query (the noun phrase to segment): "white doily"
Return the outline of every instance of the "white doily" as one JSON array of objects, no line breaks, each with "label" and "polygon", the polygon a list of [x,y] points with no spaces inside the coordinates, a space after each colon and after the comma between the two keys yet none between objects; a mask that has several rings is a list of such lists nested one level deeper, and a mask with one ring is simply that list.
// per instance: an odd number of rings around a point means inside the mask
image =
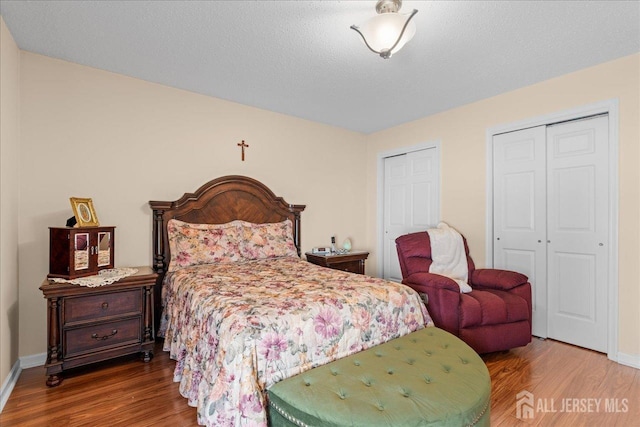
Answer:
[{"label": "white doily", "polygon": [[89,287],[97,287],[111,284],[126,277],[137,273],[138,269],[125,267],[126,268],[117,268],[100,270],[98,274],[96,275],[73,279],[51,278],[49,280],[56,283],[69,283]]}]

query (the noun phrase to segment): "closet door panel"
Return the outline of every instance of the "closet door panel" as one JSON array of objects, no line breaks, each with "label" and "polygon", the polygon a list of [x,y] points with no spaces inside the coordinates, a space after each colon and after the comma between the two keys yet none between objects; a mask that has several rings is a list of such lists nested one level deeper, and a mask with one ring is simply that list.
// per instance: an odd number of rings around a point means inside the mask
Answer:
[{"label": "closet door panel", "polygon": [[546,179],[545,164],[546,160],[545,145],[546,133],[545,126],[532,128],[493,136],[494,204],[493,208],[494,220],[493,226],[494,232],[493,250],[494,268],[517,271],[527,275],[532,286],[533,334],[542,337],[546,337],[547,302],[546,289]]},{"label": "closet door panel", "polygon": [[603,116],[554,125],[547,128],[548,176],[548,255],[549,337],[602,352],[607,352],[607,292],[608,270],[608,199],[609,195],[608,170],[608,117]]}]

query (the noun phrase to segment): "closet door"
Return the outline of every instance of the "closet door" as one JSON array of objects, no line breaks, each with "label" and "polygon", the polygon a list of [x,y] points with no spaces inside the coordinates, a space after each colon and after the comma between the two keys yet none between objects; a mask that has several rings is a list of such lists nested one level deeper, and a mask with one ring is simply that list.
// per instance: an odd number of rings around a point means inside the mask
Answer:
[{"label": "closet door", "polygon": [[546,155],[545,150],[546,126],[531,128],[493,136],[493,179],[494,185],[493,228],[494,232],[493,257],[495,268],[517,271],[527,275],[532,286],[533,336],[546,337],[547,331],[546,243]]},{"label": "closet door", "polygon": [[395,243],[396,238],[405,234],[418,231],[423,231],[438,224],[439,218],[439,164],[438,151],[435,147],[384,158],[384,209],[383,213],[384,229],[384,241],[383,278],[398,282],[403,281]]},{"label": "closet door", "polygon": [[608,116],[574,121],[547,127],[548,203],[548,292],[549,302],[548,337],[603,352],[607,351],[607,327],[608,237],[609,175]]}]

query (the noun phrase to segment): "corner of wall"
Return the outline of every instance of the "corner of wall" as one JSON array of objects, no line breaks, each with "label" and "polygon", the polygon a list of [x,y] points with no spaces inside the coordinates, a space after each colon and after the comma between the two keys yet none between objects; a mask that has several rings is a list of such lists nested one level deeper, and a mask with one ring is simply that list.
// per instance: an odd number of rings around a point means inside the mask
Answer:
[{"label": "corner of wall", "polygon": [[[17,184],[19,179],[20,121],[20,51],[2,17],[0,15],[0,121],[1,125],[0,130],[0,222],[1,226],[0,239],[0,381],[8,385],[19,375],[18,362],[19,345],[18,262],[18,216],[19,188]],[[3,385],[0,395],[3,405],[7,394],[7,388]]]}]

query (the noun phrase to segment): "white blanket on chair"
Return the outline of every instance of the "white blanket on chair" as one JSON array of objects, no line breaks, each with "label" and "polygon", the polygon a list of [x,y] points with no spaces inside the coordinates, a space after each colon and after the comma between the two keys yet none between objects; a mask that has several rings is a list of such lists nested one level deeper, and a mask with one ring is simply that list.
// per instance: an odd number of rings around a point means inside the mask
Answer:
[{"label": "white blanket on chair", "polygon": [[467,293],[473,291],[468,282],[468,266],[462,235],[442,221],[436,228],[428,229],[431,246],[432,263],[429,269],[429,273],[439,274],[451,278],[458,284],[461,293]]}]

